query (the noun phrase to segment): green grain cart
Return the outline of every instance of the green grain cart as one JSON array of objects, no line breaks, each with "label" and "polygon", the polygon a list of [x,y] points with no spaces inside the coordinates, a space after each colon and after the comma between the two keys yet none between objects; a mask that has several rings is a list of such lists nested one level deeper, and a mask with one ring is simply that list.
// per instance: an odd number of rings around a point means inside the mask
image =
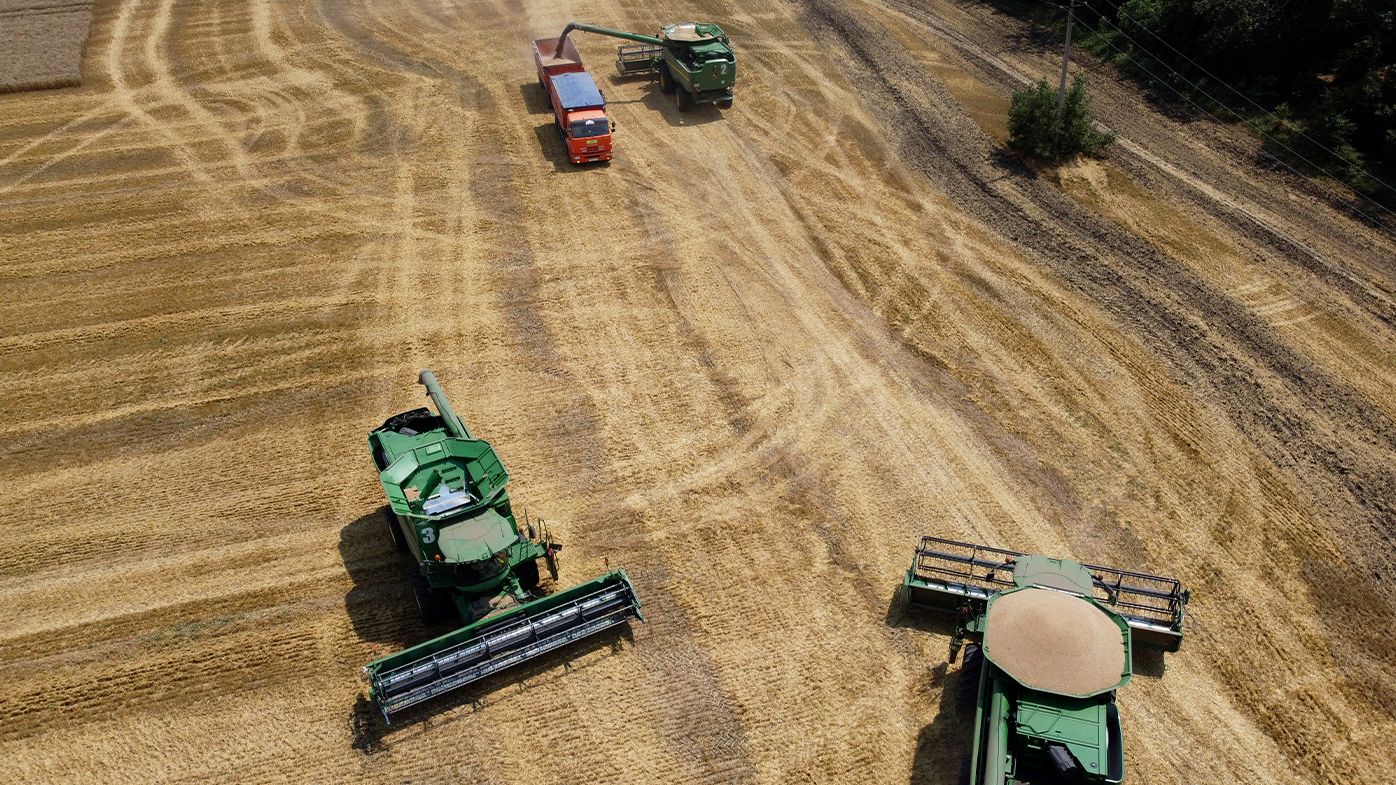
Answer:
[{"label": "green grain cart", "polygon": [[963,785],[1011,785],[1031,783],[1120,783],[1124,776],[1123,735],[1115,700],[1117,690],[1130,682],[1134,647],[1178,651],[1182,641],[1184,612],[1190,595],[1177,580],[924,536],[903,582],[904,604],[958,614],[950,652],[951,663],[963,645],[965,652],[955,699],[961,709],[975,708],[974,742],[960,775]]},{"label": "green grain cart", "polygon": [[553,578],[557,577],[557,553],[561,548],[541,523],[518,526],[505,487],[509,475],[489,442],[474,438],[448,403],[432,372],[424,369],[418,377],[438,411],[421,408],[395,415],[368,434],[369,449],[389,502],[388,531],[397,550],[410,553],[416,564],[407,572],[422,620],[428,624],[458,616],[466,625],[447,634],[366,665],[371,694],[387,720],[391,714],[600,631],[640,616],[640,603],[626,574],[620,569],[567,590],[540,597],[536,591],[540,582],[539,559],[543,560]]},{"label": "green grain cart", "polygon": [[714,103],[723,110],[732,107],[736,74],[736,62],[729,38],[717,25],[708,23],[679,23],[665,26],[654,37],[585,24],[572,22],[565,27],[559,39],[558,51],[571,31],[579,30],[640,42],[634,45],[622,45],[617,48],[617,69],[622,76],[657,74],[662,93],[674,93],[678,110],[686,113],[694,104]]}]

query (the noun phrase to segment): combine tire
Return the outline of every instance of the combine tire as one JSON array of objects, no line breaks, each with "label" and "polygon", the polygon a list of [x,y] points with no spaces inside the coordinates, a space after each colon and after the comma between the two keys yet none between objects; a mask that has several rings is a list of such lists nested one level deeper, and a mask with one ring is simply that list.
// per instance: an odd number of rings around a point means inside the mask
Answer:
[{"label": "combine tire", "polygon": [[449,610],[450,602],[443,592],[433,590],[425,576],[421,575],[419,568],[414,566],[409,570],[408,577],[413,589],[421,620],[426,624],[433,624],[446,618]]},{"label": "combine tire", "polygon": [[732,108],[733,104],[733,99],[724,99],[716,102],[717,107],[722,110],[728,110]]},{"label": "combine tire", "polygon": [[406,552],[409,548],[404,534],[396,519],[395,515],[390,506],[385,511],[385,517],[390,536],[395,550],[400,553]]},{"label": "combine tire", "polygon": [[971,771],[971,756],[967,754],[962,757],[959,775],[957,781],[959,785],[970,785]]},{"label": "combine tire", "polygon": [[965,646],[960,675],[956,690],[956,707],[961,710],[972,708],[977,701],[983,661],[981,647],[976,644],[969,644]]},{"label": "combine tire", "polygon": [[525,590],[530,591],[534,589],[539,585],[540,579],[540,575],[538,565],[536,560],[530,560],[516,565],[514,569],[514,573],[521,587]]},{"label": "combine tire", "polygon": [[676,87],[676,83],[667,65],[661,65],[659,69],[659,85],[661,92],[666,94],[674,92]]},{"label": "combine tire", "polygon": [[692,99],[687,91],[679,87],[676,91],[676,99],[677,107],[679,112],[687,112],[692,107],[693,103]]}]

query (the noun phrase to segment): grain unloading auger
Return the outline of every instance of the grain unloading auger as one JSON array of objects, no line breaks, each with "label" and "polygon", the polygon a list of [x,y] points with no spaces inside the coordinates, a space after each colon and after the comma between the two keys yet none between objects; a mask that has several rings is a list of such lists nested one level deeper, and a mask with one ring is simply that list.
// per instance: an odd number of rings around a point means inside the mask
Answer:
[{"label": "grain unloading auger", "polygon": [[960,785],[1010,785],[1047,782],[1120,783],[1124,772],[1123,734],[1115,701],[1117,691],[1131,681],[1134,646],[1173,652],[1181,646],[1185,610],[1191,594],[1174,579],[931,537],[923,537],[903,582],[904,604],[958,614],[949,654],[952,663],[963,645],[965,651],[955,698],[959,708],[976,708],[973,745],[961,772]]},{"label": "grain unloading auger", "polygon": [[547,596],[534,596],[540,580],[538,560],[543,559],[554,580],[557,576],[557,553],[561,548],[541,522],[518,527],[505,488],[509,476],[490,443],[472,437],[446,399],[432,372],[424,369],[419,376],[438,412],[420,408],[393,416],[369,434],[370,451],[389,502],[388,527],[395,547],[411,553],[417,563],[408,573],[422,620],[430,624],[457,613],[466,623],[462,628],[366,665],[371,695],[384,717],[634,618],[643,619],[634,587],[622,569]]},{"label": "grain unloading auger", "polygon": [[622,45],[617,48],[617,69],[621,76],[656,74],[662,92],[675,94],[678,111],[686,112],[696,103],[715,103],[721,110],[732,107],[736,77],[736,59],[729,37],[717,25],[708,23],[679,23],[666,26],[653,36],[631,33],[573,21],[565,27],[558,40],[556,51],[563,51],[567,37],[574,29],[639,42],[633,45]]}]

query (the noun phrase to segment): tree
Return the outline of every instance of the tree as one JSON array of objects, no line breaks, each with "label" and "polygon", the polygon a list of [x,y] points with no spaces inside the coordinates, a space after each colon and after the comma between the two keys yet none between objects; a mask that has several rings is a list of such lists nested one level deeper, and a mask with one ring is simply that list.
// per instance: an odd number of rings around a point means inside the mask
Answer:
[{"label": "tree", "polygon": [[1243,120],[1263,135],[1269,153],[1295,166],[1337,177],[1361,193],[1390,207],[1396,206],[1396,5],[1390,0],[1128,0],[1099,7],[1098,37],[1084,36],[1083,47],[1115,60],[1156,90],[1156,97],[1165,98],[1180,90],[1180,101],[1190,103],[1224,120]]},{"label": "tree", "polygon": [[1057,111],[1058,94],[1044,78],[1034,85],[1014,93],[1009,111],[1008,128],[1010,133],[1009,148],[1039,160],[1050,161],[1079,154],[1094,155],[1102,148],[1114,141],[1114,134],[1096,134],[1085,93],[1086,78],[1078,74],[1067,91],[1060,118]]}]

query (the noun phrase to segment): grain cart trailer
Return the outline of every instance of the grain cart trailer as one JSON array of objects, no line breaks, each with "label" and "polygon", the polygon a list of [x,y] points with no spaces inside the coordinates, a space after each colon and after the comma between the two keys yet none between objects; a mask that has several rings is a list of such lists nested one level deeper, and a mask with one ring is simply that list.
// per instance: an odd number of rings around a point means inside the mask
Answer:
[{"label": "grain cart trailer", "polygon": [[401,710],[634,618],[643,619],[634,588],[624,571],[617,570],[569,589],[544,596],[538,594],[540,558],[556,580],[560,546],[541,521],[518,526],[505,487],[509,475],[490,443],[473,437],[449,404],[431,371],[423,370],[418,377],[437,409],[420,408],[393,416],[369,434],[370,452],[389,502],[387,530],[396,549],[410,553],[415,564],[407,573],[422,620],[428,624],[457,617],[465,626],[365,666],[371,696],[386,717]]},{"label": "grain cart trailer", "polygon": [[652,74],[657,75],[662,93],[674,93],[678,110],[685,113],[696,103],[715,103],[721,110],[732,107],[736,77],[736,62],[729,36],[716,25],[708,23],[681,23],[668,25],[653,36],[631,33],[587,24],[572,22],[565,27],[558,41],[565,41],[572,30],[579,30],[635,41],[637,45],[620,45],[617,50],[617,68],[621,76]]},{"label": "grain cart trailer", "polygon": [[1115,694],[1130,681],[1134,646],[1177,652],[1181,644],[1185,609],[1190,595],[1175,579],[924,536],[903,582],[903,604],[958,614],[949,660],[965,649],[955,701],[961,709],[975,708],[974,742],[961,773],[961,782],[971,785],[1012,785],[1047,782],[1119,783],[1124,777],[1123,737]]}]

